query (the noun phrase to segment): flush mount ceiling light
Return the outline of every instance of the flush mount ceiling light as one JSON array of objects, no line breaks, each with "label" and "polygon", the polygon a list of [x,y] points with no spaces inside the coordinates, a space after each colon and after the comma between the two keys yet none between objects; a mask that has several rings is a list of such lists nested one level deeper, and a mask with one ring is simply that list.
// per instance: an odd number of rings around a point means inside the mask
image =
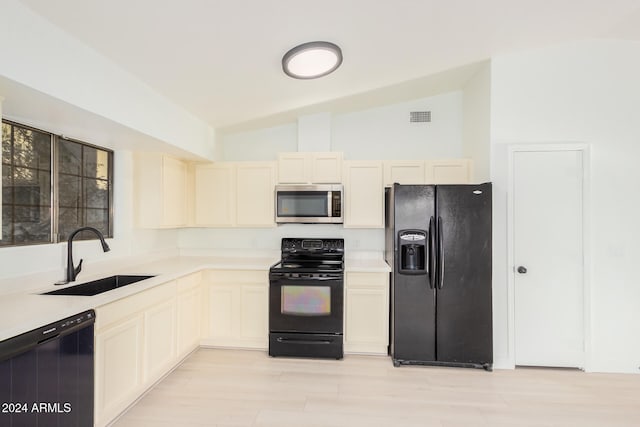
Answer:
[{"label": "flush mount ceiling light", "polygon": [[327,75],[336,70],[341,64],[343,59],[341,49],[336,45],[332,43],[324,41],[315,41],[302,44],[295,47],[290,50],[283,56],[282,63],[283,70],[288,76],[298,79],[313,79]]}]

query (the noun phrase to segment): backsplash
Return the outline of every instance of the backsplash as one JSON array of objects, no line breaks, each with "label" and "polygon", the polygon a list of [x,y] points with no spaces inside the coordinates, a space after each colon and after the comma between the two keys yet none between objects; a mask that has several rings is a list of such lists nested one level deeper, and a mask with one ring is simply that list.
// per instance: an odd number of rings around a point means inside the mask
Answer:
[{"label": "backsplash", "polygon": [[187,249],[241,249],[264,250],[280,250],[280,242],[283,237],[291,237],[344,238],[346,251],[372,251],[382,253],[384,249],[384,229],[345,229],[342,225],[324,224],[284,224],[273,228],[239,228],[213,229],[193,228],[180,230],[179,247],[181,251]]}]

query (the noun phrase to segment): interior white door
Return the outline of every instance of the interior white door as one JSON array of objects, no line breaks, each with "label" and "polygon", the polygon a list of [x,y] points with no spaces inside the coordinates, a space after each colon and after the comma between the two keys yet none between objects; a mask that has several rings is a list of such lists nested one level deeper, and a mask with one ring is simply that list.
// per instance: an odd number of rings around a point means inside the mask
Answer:
[{"label": "interior white door", "polygon": [[583,194],[583,151],[515,151],[513,161],[514,252],[515,334],[515,365],[566,367],[584,367],[584,361]]}]

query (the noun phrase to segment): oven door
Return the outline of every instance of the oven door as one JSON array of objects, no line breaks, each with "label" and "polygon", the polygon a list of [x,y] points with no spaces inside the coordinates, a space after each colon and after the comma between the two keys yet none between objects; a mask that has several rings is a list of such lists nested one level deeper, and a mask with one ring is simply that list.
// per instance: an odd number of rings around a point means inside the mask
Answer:
[{"label": "oven door", "polygon": [[270,332],[289,332],[341,334],[343,330],[343,280],[342,275],[335,275],[331,276],[315,274],[306,274],[295,277],[288,273],[270,273],[269,322]]}]

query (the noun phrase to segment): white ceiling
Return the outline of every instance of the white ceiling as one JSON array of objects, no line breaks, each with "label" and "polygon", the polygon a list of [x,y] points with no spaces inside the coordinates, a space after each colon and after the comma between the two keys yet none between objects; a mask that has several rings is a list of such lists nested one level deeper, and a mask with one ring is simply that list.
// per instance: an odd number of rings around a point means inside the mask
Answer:
[{"label": "white ceiling", "polygon": [[[36,12],[112,60],[167,97],[219,129],[240,129],[244,123],[259,122],[288,112],[305,111],[317,103],[330,110],[333,101],[348,99],[390,86],[405,85],[404,92],[411,94],[406,82],[422,82],[425,76],[513,51],[586,38],[619,38],[640,40],[640,0],[393,0],[325,0],[312,2],[303,0],[115,0],[105,1],[68,0],[20,0]],[[342,46],[344,63],[334,74],[318,80],[293,80],[281,71],[281,57],[292,46],[314,40],[330,41]]]}]

